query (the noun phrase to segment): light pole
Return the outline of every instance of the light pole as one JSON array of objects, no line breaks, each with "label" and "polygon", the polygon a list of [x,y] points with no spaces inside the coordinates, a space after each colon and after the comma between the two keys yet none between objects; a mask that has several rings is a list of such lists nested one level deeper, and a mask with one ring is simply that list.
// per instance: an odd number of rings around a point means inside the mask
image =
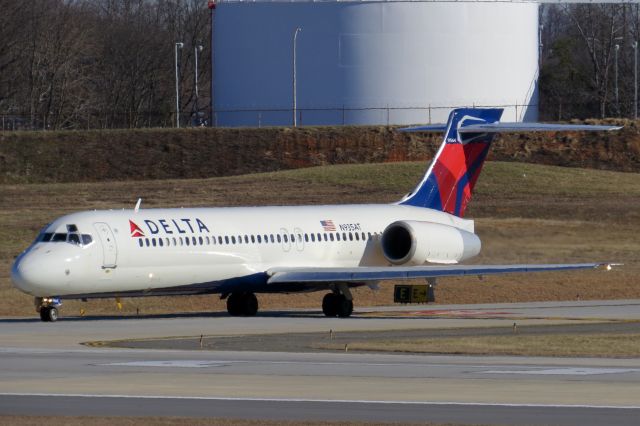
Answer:
[{"label": "light pole", "polygon": [[632,48],[634,49],[634,119],[638,119],[638,41],[634,41],[632,44]]},{"label": "light pole", "polygon": [[542,61],[542,55],[543,43],[542,39],[544,27],[543,23],[539,25],[538,43],[539,43],[538,47],[539,59],[538,57],[539,63],[539,68]]},{"label": "light pole", "polygon": [[620,115],[619,97],[618,82],[618,54],[620,46],[619,44],[615,44],[614,48],[615,56],[615,92],[616,110],[619,117]]},{"label": "light pole", "polygon": [[[203,47],[202,45],[198,45],[194,47],[195,57],[194,79],[195,89],[195,110],[197,115],[199,111],[198,102],[198,95],[199,97],[198,90],[198,53],[203,51]],[[199,119],[199,116],[195,118]]]},{"label": "light pole", "polygon": [[176,127],[180,129],[180,125],[179,110],[180,110],[179,103],[179,79],[178,56],[178,49],[182,49],[184,45],[182,42],[175,42],[175,74],[176,96]]},{"label": "light pole", "polygon": [[293,39],[293,50],[292,54],[293,62],[292,66],[293,68],[293,76],[292,80],[293,90],[293,126],[297,128],[297,89],[296,70],[297,38],[298,34],[301,30],[301,28],[297,27],[294,32]]}]

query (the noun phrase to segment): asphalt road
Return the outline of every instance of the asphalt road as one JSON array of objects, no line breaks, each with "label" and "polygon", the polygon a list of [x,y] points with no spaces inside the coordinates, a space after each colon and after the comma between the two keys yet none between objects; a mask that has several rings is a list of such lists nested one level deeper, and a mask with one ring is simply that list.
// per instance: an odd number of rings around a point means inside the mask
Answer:
[{"label": "asphalt road", "polygon": [[[419,329],[450,327],[510,327],[515,317],[519,324],[584,324],[596,319],[640,320],[639,301],[617,302],[453,307],[438,306],[437,313],[408,315],[414,306],[404,310],[382,309],[347,320],[321,318],[316,312],[266,313],[258,318],[199,317],[190,316],[137,319],[67,319],[51,325],[29,320],[0,320],[0,414],[205,416],[263,419],[481,423],[490,424],[558,424],[565,425],[636,424],[640,414],[640,359],[603,359],[399,355],[343,353],[264,352],[259,350],[243,351],[90,348],[78,344],[85,341],[188,335],[228,336],[274,334],[290,331],[305,333],[324,331]],[[539,313],[553,312],[552,320]]]}]

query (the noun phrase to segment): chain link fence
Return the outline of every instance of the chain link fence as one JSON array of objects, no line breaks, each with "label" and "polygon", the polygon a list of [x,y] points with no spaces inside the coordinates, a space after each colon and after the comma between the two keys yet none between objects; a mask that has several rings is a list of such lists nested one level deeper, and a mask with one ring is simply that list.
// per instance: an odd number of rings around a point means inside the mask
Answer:
[{"label": "chain link fence", "polygon": [[[359,125],[395,125],[445,123],[450,111],[455,108],[464,107],[491,107],[504,108],[502,121],[523,121],[559,121],[577,118],[593,118],[600,105],[543,102],[538,113],[539,104],[484,105],[479,104],[465,105],[406,107],[380,107],[358,108],[347,107],[325,108],[299,108],[295,111],[298,126]],[[145,111],[134,114],[128,113],[115,113],[105,114],[108,118],[95,117],[68,119],[64,121],[56,121],[51,118],[16,114],[0,114],[0,131],[75,130],[144,128],[176,128],[176,114],[169,112]],[[238,109],[220,109],[212,111],[207,110],[196,113],[180,113],[180,124],[181,128],[212,127],[247,127],[292,126],[294,110],[290,108],[240,108]],[[619,106],[620,115],[611,109],[607,116],[633,118],[633,103],[625,103]],[[577,116],[570,116],[566,111],[579,111],[586,112]]]}]

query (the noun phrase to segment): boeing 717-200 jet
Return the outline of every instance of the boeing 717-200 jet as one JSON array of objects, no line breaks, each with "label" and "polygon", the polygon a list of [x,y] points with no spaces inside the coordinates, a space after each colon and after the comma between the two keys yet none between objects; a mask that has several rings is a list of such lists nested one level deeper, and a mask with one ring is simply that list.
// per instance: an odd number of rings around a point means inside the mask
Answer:
[{"label": "boeing 717-200 jet", "polygon": [[586,269],[609,265],[598,263],[529,265],[463,265],[459,263],[478,255],[482,244],[474,231],[474,222],[463,218],[495,132],[614,130],[612,126],[563,125],[532,123],[499,123],[503,109],[453,109],[446,124],[401,129],[407,131],[444,133],[444,140],[417,187],[398,202],[391,204],[213,208],[141,209],[138,204],[134,210],[83,211],[58,218],[44,228],[30,247],[16,259],[11,272],[13,282],[17,288],[35,297],[36,308],[43,321],[56,321],[61,298],[72,299],[209,294],[219,294],[226,299],[229,315],[253,316],[258,310],[257,293],[328,291],[321,304],[325,316],[349,317],[354,309],[350,288],[390,280],[425,278],[431,282],[440,277]]}]

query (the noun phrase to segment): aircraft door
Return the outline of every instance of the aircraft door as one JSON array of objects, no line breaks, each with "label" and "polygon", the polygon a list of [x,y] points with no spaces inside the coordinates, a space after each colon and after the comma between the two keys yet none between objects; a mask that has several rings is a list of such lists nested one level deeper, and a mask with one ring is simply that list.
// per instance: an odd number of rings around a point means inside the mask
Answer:
[{"label": "aircraft door", "polygon": [[281,228],[280,230],[282,241],[281,239],[282,248],[284,252],[288,252],[291,250],[292,242],[290,238],[290,234],[288,230],[285,228]]},{"label": "aircraft door", "polygon": [[117,245],[112,231],[108,224],[104,223],[94,223],[94,226],[98,233],[99,238],[102,244],[103,256],[102,268],[115,268],[117,260]]}]

